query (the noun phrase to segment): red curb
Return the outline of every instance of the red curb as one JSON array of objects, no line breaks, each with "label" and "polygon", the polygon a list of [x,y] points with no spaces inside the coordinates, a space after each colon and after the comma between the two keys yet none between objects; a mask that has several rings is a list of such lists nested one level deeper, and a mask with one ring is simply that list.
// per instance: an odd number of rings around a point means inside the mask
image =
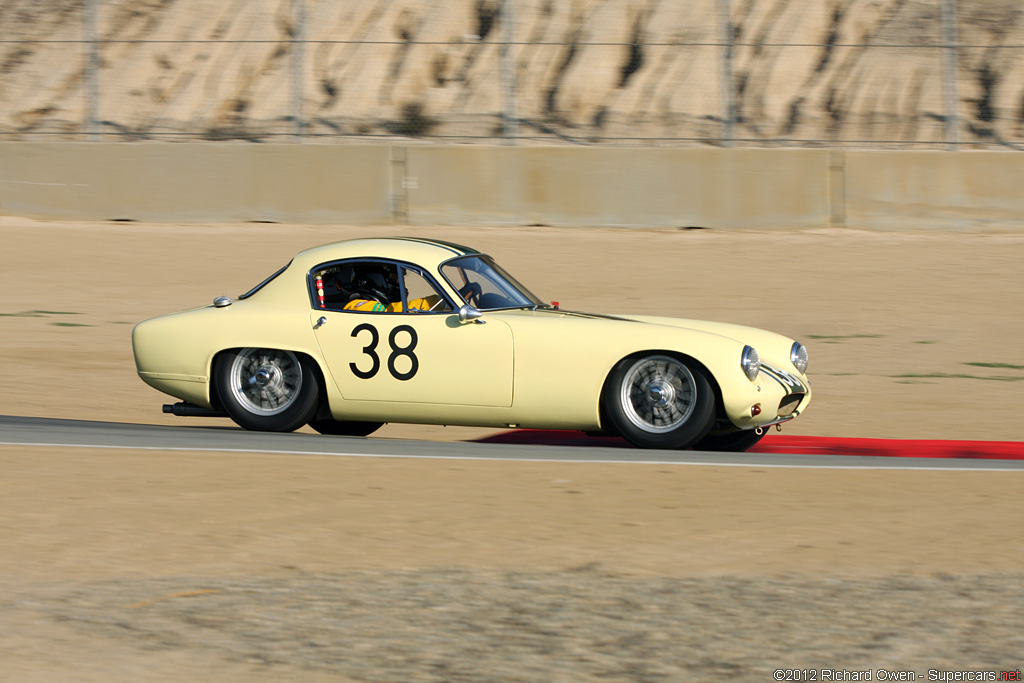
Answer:
[{"label": "red curb", "polygon": [[750,451],[761,453],[781,453],[855,455],[903,457],[982,459],[1001,459],[1024,460],[1024,442],[969,441],[947,440],[919,440],[796,436],[767,436]]},{"label": "red curb", "polygon": [[[1024,442],[929,440],[797,436],[784,436],[768,433],[750,452],[759,453],[782,453],[936,458],[990,459],[1024,460]],[[619,437],[589,437],[579,431],[533,430],[515,430],[476,440],[480,443],[498,443],[528,445],[548,445],[612,447],[631,448],[630,444]]]}]

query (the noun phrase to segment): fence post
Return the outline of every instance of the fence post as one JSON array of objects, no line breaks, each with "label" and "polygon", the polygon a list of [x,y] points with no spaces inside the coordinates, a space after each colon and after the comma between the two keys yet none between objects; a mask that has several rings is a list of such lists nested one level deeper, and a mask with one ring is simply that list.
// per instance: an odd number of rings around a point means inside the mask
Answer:
[{"label": "fence post", "polygon": [[723,123],[722,128],[722,143],[726,148],[733,145],[735,113],[733,74],[732,62],[733,56],[734,33],[731,18],[730,0],[718,0],[717,5],[719,42],[720,46],[720,66],[719,73]]},{"label": "fence post", "polygon": [[514,51],[516,36],[515,16],[514,7],[515,0],[502,0],[500,21],[502,30],[501,58],[501,81],[503,108],[503,132],[504,144],[515,145],[518,134],[517,106],[517,77]]},{"label": "fence post", "polygon": [[101,64],[97,25],[98,21],[98,0],[85,0],[83,7],[83,32],[85,52],[84,84],[85,114],[85,126],[88,141],[99,141],[103,135],[98,118],[100,93],[98,77]]},{"label": "fence post", "polygon": [[958,84],[959,46],[957,19],[957,0],[943,0],[941,5],[943,93],[946,124],[945,129],[945,136],[947,145],[950,150],[958,150],[959,134],[959,107]]},{"label": "fence post", "polygon": [[290,110],[292,122],[292,141],[300,144],[303,140],[305,123],[303,107],[304,93],[304,66],[306,31],[306,17],[304,0],[292,0],[292,11],[293,17],[292,38]]}]

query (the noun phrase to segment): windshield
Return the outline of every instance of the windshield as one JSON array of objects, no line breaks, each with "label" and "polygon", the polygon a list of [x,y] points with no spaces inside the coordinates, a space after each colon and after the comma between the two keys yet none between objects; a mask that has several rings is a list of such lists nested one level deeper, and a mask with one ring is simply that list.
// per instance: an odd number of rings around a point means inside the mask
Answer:
[{"label": "windshield", "polygon": [[458,292],[467,303],[482,310],[547,306],[539,298],[524,287],[486,255],[473,255],[454,259],[442,265],[441,273]]}]

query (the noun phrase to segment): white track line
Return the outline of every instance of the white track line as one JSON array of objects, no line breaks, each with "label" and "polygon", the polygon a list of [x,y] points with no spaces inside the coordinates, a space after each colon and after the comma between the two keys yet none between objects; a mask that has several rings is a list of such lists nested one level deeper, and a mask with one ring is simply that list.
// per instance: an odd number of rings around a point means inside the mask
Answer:
[{"label": "white track line", "polygon": [[435,460],[462,460],[512,462],[583,464],[630,464],[676,466],[680,465],[691,466],[796,469],[875,470],[953,471],[960,472],[1024,472],[1024,469],[1014,468],[938,467],[934,466],[920,467],[898,465],[882,466],[854,465],[817,465],[761,463],[741,463],[682,461],[578,459],[490,456],[392,454],[384,453],[321,452],[315,451],[194,447],[129,446],[112,445],[0,441],[0,446],[13,446],[59,448],[80,448],[151,451],[233,453],[252,454],[285,455]]}]

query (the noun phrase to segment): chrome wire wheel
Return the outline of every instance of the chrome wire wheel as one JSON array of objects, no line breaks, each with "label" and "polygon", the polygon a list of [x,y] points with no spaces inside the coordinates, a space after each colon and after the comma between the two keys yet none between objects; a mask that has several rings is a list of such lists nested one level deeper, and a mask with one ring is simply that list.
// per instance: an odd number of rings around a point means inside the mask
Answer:
[{"label": "chrome wire wheel", "polygon": [[290,351],[266,349],[244,349],[235,356],[229,372],[231,395],[240,406],[255,415],[266,417],[277,415],[285,411],[297,401],[302,389],[303,373],[298,358]]},{"label": "chrome wire wheel", "polygon": [[626,371],[620,386],[620,404],[626,418],[636,427],[646,433],[661,434],[671,432],[687,422],[693,414],[697,397],[696,384],[692,372],[680,360],[664,355],[653,355],[639,359]]}]

